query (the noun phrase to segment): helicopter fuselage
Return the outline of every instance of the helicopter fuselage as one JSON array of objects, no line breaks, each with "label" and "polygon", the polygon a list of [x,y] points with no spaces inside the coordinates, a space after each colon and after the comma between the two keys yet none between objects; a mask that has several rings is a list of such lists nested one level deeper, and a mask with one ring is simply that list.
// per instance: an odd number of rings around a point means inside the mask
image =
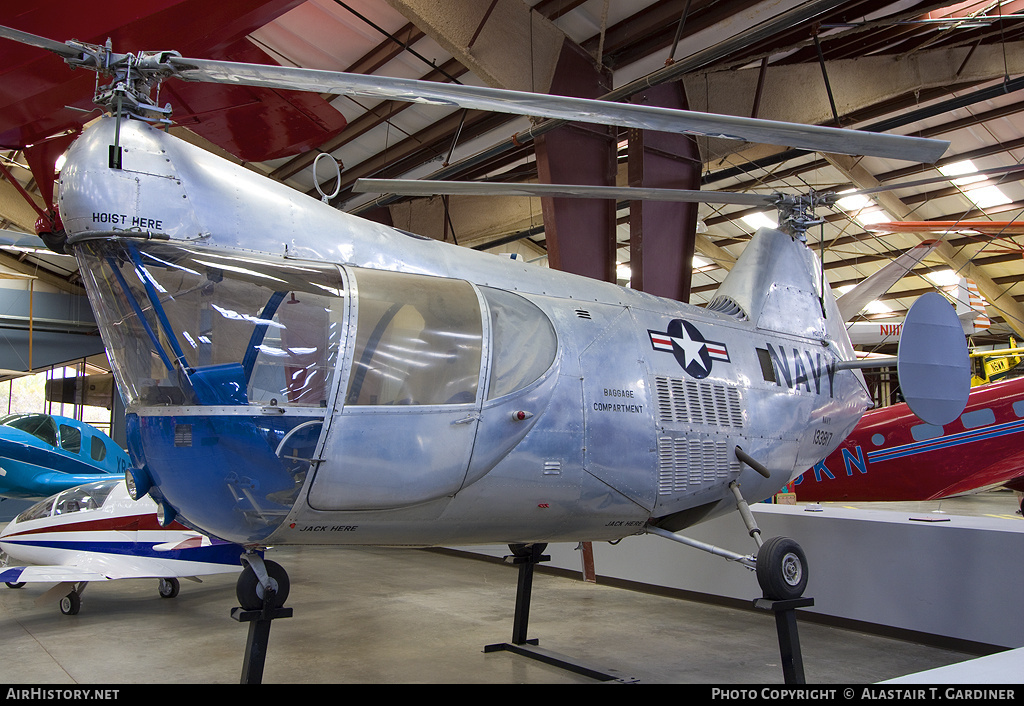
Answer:
[{"label": "helicopter fuselage", "polygon": [[[60,179],[60,207],[128,413],[132,481],[175,519],[213,536],[247,545],[322,544],[417,545],[609,540],[644,531],[649,522],[673,531],[736,508],[731,482],[750,503],[768,498],[836,448],[870,404],[860,372],[836,367],[855,356],[818,262],[804,244],[779,231],[760,230],[706,309],[417,236],[351,216],[135,120],[122,121],[116,135],[120,167],[110,166],[116,120],[108,117],[86,131],[69,151]],[[771,471],[768,479],[738,459],[737,447]]]}]

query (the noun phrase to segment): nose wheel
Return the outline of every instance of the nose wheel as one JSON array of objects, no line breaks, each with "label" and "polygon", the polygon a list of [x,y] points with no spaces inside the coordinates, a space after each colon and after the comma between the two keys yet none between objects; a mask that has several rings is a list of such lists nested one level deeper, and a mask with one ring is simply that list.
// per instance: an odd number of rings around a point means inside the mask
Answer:
[{"label": "nose wheel", "polygon": [[288,597],[290,586],[288,575],[282,566],[272,561],[265,561],[259,562],[249,561],[238,579],[236,586],[236,596],[241,607],[245,610],[261,610],[265,608],[275,609],[283,606]]},{"label": "nose wheel", "polygon": [[283,606],[289,595],[290,585],[287,573],[277,562],[264,560],[259,552],[248,552],[240,557],[245,567],[236,584],[236,595],[240,606],[233,609],[231,615],[237,622],[249,622],[249,630],[243,663],[241,683],[261,683],[264,665],[268,647],[270,627],[274,619],[292,617],[292,609]]}]

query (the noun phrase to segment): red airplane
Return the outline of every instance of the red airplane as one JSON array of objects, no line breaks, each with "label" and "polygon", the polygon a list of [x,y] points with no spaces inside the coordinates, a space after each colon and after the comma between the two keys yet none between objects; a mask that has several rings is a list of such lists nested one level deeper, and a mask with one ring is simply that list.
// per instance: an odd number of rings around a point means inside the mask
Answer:
[{"label": "red airplane", "polygon": [[[152,0],[144,4],[133,0],[109,0],[103,3],[85,3],[69,0],[46,0],[3,11],[3,23],[37,35],[68,37],[101,45],[110,38],[119,51],[151,50],[155,47],[182,51],[185,55],[275,65],[274,58],[246,39],[247,35],[301,4],[302,0]],[[185,126],[241,159],[254,162],[294,155],[327,141],[346,126],[345,118],[320,95],[251,87],[180,83],[163,87],[165,99],[175,105],[174,124]],[[95,77],[90,71],[69,71],[61,59],[47,51],[5,41],[0,47],[0,149],[23,149],[40,189],[47,210],[38,209],[42,218],[53,217],[53,189],[54,161],[78,135],[84,123],[98,117],[93,100]]]},{"label": "red airplane", "polygon": [[1024,377],[972,387],[965,411],[956,421],[941,427],[920,422],[905,403],[868,411],[846,440],[827,458],[806,472],[793,483],[797,501],[914,501],[933,500],[1000,486],[1024,492]]}]

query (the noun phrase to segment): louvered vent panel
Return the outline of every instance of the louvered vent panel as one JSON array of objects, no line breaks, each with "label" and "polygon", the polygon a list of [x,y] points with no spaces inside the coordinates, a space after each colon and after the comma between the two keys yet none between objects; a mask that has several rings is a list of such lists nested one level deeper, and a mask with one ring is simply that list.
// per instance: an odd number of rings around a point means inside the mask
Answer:
[{"label": "louvered vent panel", "polygon": [[747,320],[746,314],[735,300],[724,296],[717,296],[705,307],[709,310],[716,311],[740,320]]},{"label": "louvered vent panel", "polygon": [[729,479],[740,471],[740,464],[730,452],[730,442],[680,437],[663,436],[658,439],[659,476],[658,494],[662,496],[682,493]]},{"label": "louvered vent panel", "polygon": [[690,424],[700,424],[734,428],[744,427],[742,401],[738,390],[733,387],[701,381],[658,376],[654,379],[660,421]]}]

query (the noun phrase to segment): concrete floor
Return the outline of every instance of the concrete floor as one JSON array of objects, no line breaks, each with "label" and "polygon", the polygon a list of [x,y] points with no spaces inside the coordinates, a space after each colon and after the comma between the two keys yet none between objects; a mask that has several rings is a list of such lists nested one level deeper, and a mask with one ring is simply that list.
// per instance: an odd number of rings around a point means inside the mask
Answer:
[{"label": "concrete floor", "polygon": [[[292,580],[288,602],[295,616],[273,622],[263,683],[595,683],[592,679],[507,652],[484,653],[484,646],[511,640],[517,573],[514,567],[457,553],[420,550],[368,548],[280,548],[267,555],[285,566]],[[51,684],[239,683],[248,627],[229,617],[235,604],[233,575],[206,577],[201,585],[184,581],[177,599],[159,599],[155,580],[133,580],[93,583],[86,590],[79,615],[63,616],[55,603],[37,606],[34,599],[50,587],[39,583],[15,590],[0,586],[0,683]],[[540,640],[540,646],[602,669],[626,681],[646,683],[781,684],[783,680],[774,620],[769,614],[632,591],[539,571],[535,578],[529,636]],[[807,683],[872,683],[960,662],[978,655],[801,621],[799,631]],[[1014,516],[1013,498],[1005,493],[975,503],[975,512]],[[946,501],[943,510],[964,513],[958,501]]]}]

